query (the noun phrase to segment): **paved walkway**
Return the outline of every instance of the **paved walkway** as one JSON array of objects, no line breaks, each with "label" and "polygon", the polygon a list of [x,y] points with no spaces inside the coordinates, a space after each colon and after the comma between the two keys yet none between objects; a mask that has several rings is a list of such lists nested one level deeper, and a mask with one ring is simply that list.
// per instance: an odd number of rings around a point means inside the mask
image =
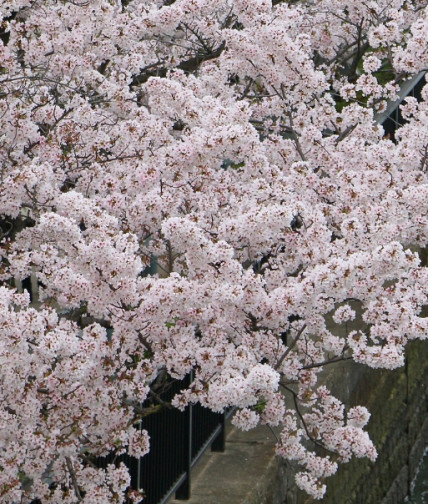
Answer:
[{"label": "paved walkway", "polygon": [[273,504],[276,500],[273,494],[276,489],[279,470],[279,464],[274,452],[275,438],[272,432],[265,426],[261,426],[249,432],[243,432],[235,428],[228,423],[227,428],[226,449],[224,453],[212,452],[208,449],[192,470],[191,499],[186,501],[180,500],[170,500],[167,504]]}]

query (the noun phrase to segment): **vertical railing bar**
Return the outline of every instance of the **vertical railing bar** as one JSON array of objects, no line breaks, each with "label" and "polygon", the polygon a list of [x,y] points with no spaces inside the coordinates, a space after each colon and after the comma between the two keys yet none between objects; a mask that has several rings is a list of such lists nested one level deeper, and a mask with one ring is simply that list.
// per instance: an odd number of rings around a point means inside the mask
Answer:
[{"label": "vertical railing bar", "polygon": [[[136,482],[138,492],[141,488],[141,461],[142,457],[140,457],[138,458],[137,467],[137,484]],[[142,422],[140,419],[139,425],[139,429],[141,432],[142,428]]]},{"label": "vertical railing bar", "polygon": [[223,452],[225,451],[225,447],[226,433],[225,435],[226,427],[226,416],[224,412],[221,416],[220,421],[220,430],[218,434],[215,438],[211,445],[211,451],[216,452]]},{"label": "vertical railing bar", "polygon": [[[189,404],[186,409],[187,415],[187,425],[185,425],[184,434],[185,434],[183,456],[183,468],[186,474],[186,478],[177,490],[175,496],[177,500],[186,500],[190,498],[191,472],[192,453],[193,441],[193,405]],[[190,377],[190,384],[193,379],[193,372],[191,372]]]}]

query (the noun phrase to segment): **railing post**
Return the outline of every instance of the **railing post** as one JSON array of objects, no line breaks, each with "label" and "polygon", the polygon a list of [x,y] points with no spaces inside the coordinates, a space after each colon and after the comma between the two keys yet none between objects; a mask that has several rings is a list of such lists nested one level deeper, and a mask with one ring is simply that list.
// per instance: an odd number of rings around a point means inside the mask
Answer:
[{"label": "railing post", "polygon": [[177,490],[175,496],[177,500],[186,500],[190,498],[191,474],[192,450],[192,446],[193,442],[192,438],[193,422],[193,407],[190,403],[186,409],[187,421],[185,422],[183,446],[183,468],[186,474],[186,478]]},{"label": "railing post", "polygon": [[226,428],[226,413],[222,413],[220,421],[221,429],[219,433],[212,443],[211,446],[211,451],[218,452],[224,452],[225,450]]},{"label": "railing post", "polygon": [[[138,492],[141,488],[141,461],[142,457],[139,457],[137,463],[137,467],[136,490],[138,490]],[[140,419],[139,426],[139,430],[141,433],[142,429],[142,422]]]}]

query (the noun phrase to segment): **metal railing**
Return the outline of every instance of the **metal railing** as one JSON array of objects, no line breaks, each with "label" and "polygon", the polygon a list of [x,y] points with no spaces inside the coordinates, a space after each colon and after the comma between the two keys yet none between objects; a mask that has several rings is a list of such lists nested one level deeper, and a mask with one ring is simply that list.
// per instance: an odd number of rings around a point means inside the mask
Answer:
[{"label": "metal railing", "polygon": [[400,90],[397,100],[390,102],[387,106],[385,111],[375,117],[376,121],[383,126],[386,135],[393,141],[395,141],[395,131],[406,122],[402,116],[400,109],[400,106],[405,98],[410,96],[416,98],[419,102],[421,99],[421,91],[426,82],[424,78],[426,72],[423,71],[403,83]]},{"label": "metal railing", "polygon": [[[225,423],[228,413],[220,414],[214,413],[198,404],[189,405],[183,413],[174,408],[166,409],[148,416],[142,420],[141,427],[147,430],[150,436],[150,452],[139,460],[125,454],[116,458],[115,463],[124,462],[129,470],[131,478],[131,487],[138,490],[143,489],[145,495],[144,504],[163,504],[175,494],[177,499],[190,499],[191,469],[210,444],[213,451],[224,451],[225,445]],[[173,382],[167,392],[162,394],[162,400],[166,402],[171,400],[174,395],[189,385],[189,377],[181,381]],[[113,455],[96,459],[97,467],[105,467],[114,461]]]}]

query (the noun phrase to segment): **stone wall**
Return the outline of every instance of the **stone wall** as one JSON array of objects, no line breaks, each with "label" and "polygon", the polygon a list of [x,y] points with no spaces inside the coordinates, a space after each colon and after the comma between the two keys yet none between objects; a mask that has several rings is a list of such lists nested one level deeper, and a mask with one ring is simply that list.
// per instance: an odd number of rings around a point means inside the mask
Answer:
[{"label": "stone wall", "polygon": [[[410,489],[410,485],[428,442],[428,343],[417,341],[408,345],[406,363],[405,367],[394,371],[374,370],[352,363],[344,363],[331,375],[342,379],[336,381],[331,388],[349,406],[359,404],[367,406],[372,415],[368,428],[371,438],[375,444],[379,453],[377,461],[373,463],[365,459],[356,459],[340,467],[338,473],[328,480],[328,491],[322,502],[326,504],[402,504]],[[292,469],[283,464],[278,469],[278,494],[282,493],[282,498],[278,495],[275,501],[284,504],[312,504],[316,502],[295,488],[290,477]],[[289,482],[285,494],[282,480]]]}]

